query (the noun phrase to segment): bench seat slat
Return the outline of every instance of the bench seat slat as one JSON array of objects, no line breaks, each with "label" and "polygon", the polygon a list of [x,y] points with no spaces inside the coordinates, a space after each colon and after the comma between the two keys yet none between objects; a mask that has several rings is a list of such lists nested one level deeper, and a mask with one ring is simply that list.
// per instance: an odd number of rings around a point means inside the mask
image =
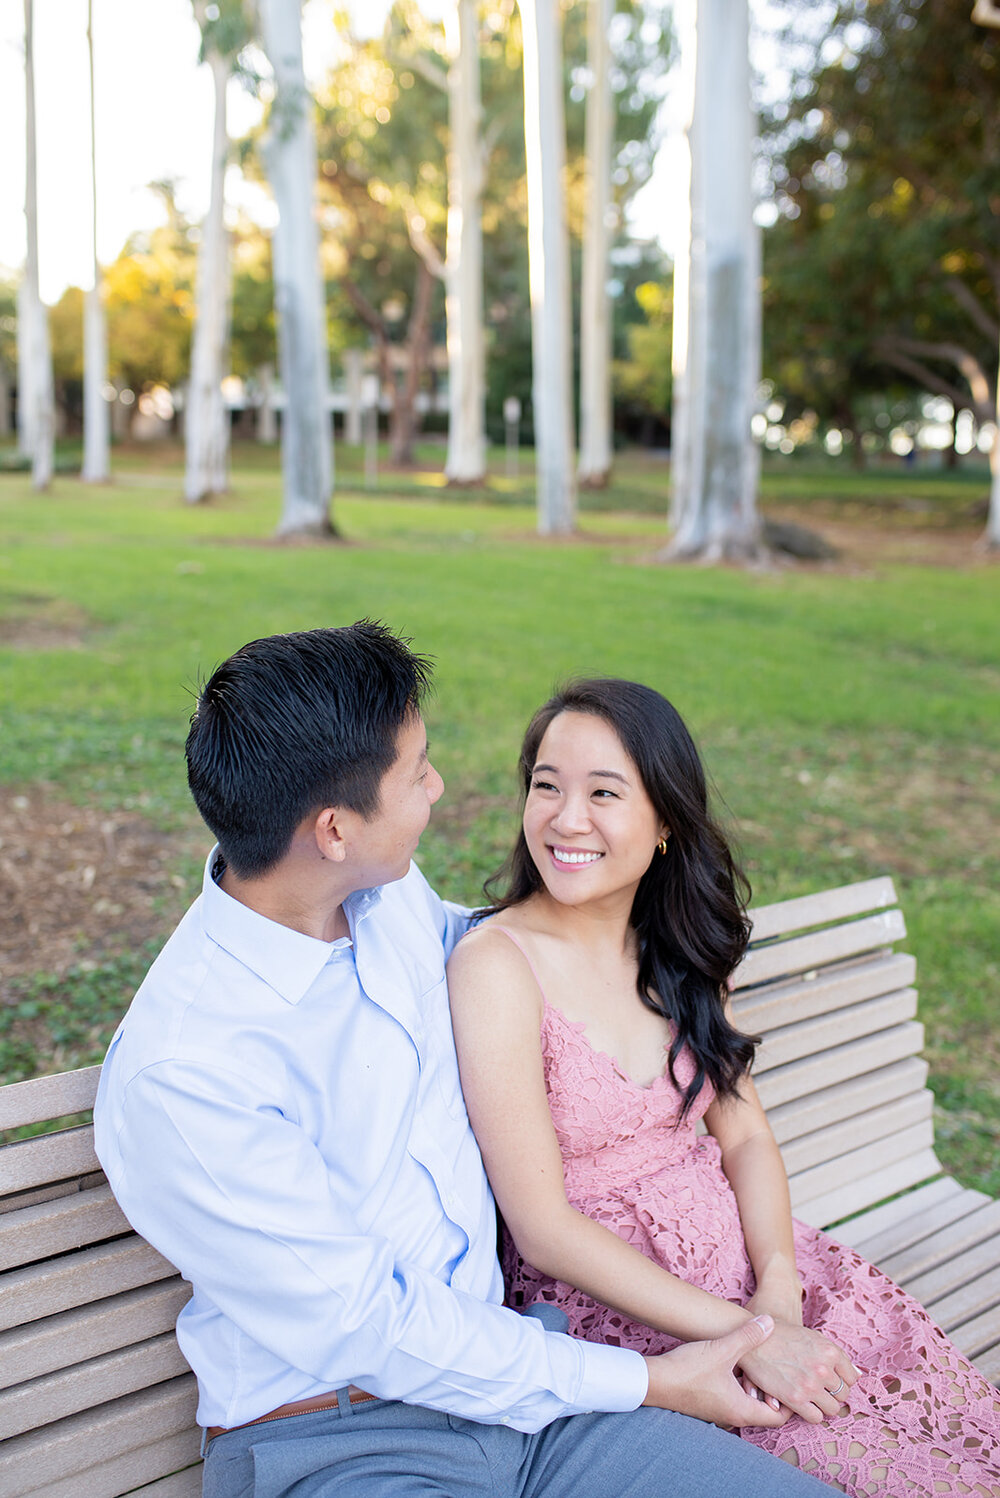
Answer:
[{"label": "bench seat slat", "polygon": [[782,1155],[789,1175],[795,1175],[830,1162],[867,1145],[871,1145],[918,1124],[931,1121],[933,1112],[933,1095],[928,1088],[871,1110],[848,1117],[836,1124],[798,1138],[782,1147]]},{"label": "bench seat slat", "polygon": [[176,1270],[156,1250],[134,1233],[125,1238],[80,1251],[49,1262],[10,1271],[0,1279],[0,1330],[52,1315],[60,1311],[132,1288],[175,1276]]},{"label": "bench seat slat", "polygon": [[1000,1312],[994,1307],[956,1327],[951,1338],[967,1358],[974,1361],[988,1379],[995,1383],[1000,1382]]},{"label": "bench seat slat", "polygon": [[190,1371],[171,1330],[148,1340],[50,1373],[0,1393],[0,1440],[5,1440],[107,1401],[165,1382]]},{"label": "bench seat slat", "polygon": [[915,989],[909,987],[834,1013],[821,1015],[783,1028],[767,1036],[758,1050],[754,1073],[763,1073],[798,1059],[820,1055],[840,1043],[845,1033],[858,1038],[877,1033],[913,1019],[917,1008],[917,994]]},{"label": "bench seat slat", "polygon": [[[77,1488],[68,1487],[65,1493],[97,1498],[98,1490],[92,1487],[89,1469],[111,1467],[117,1459],[172,1436],[184,1436],[183,1448],[194,1453],[174,1463],[177,1468],[198,1458],[199,1436],[194,1424],[197,1398],[194,1375],[188,1375],[91,1409],[4,1442],[0,1449],[0,1498],[23,1498],[43,1490],[48,1498],[53,1485],[65,1478],[76,1479]],[[100,1488],[100,1494],[112,1498],[134,1486],[168,1474],[173,1469],[164,1465],[160,1470],[139,1474],[125,1487]],[[77,1474],[86,1473],[86,1484]]]},{"label": "bench seat slat", "polygon": [[[990,1201],[985,1206],[966,1214],[935,1231],[930,1231],[917,1243],[892,1255],[885,1255],[879,1262],[889,1276],[908,1285],[919,1281],[921,1289],[913,1292],[919,1299],[939,1293],[939,1282],[925,1277],[939,1275],[945,1271],[956,1277],[967,1271],[971,1262],[965,1258],[970,1252],[985,1250],[984,1268],[993,1267],[1000,1259],[1000,1201]],[[951,1284],[958,1285],[962,1280],[953,1276]]]},{"label": "bench seat slat", "polygon": [[750,948],[735,972],[734,987],[741,988],[808,970],[891,945],[907,934],[901,911],[894,909],[842,925],[818,930],[805,935]]},{"label": "bench seat slat", "polygon": [[[908,1155],[905,1151],[916,1141],[902,1140],[900,1157],[862,1176],[847,1175],[842,1185],[826,1191],[819,1197],[807,1199],[792,1185],[794,1214],[803,1221],[817,1227],[833,1224],[894,1194],[923,1183],[940,1173],[941,1167],[932,1148],[928,1147]],[[927,1138],[926,1131],[914,1130],[914,1136]]]},{"label": "bench seat slat", "polygon": [[763,1106],[767,1109],[805,1096],[824,1088],[873,1071],[919,1052],[923,1046],[924,1028],[920,1021],[907,1021],[888,1030],[846,1042],[816,1056],[808,1056],[761,1074],[754,1072],[754,1081]]},{"label": "bench seat slat", "polygon": [[0,1271],[24,1265],[38,1259],[125,1234],[131,1230],[108,1185],[90,1190],[80,1191],[4,1214],[0,1219]]},{"label": "bench seat slat", "polygon": [[752,940],[762,940],[837,920],[843,920],[875,910],[880,910],[896,904],[897,899],[892,879],[886,875],[759,907],[751,911],[753,925]]},{"label": "bench seat slat", "polygon": [[[941,1295],[931,1295],[924,1304],[931,1315],[948,1331],[987,1312],[994,1312],[1000,1321],[1000,1267],[994,1254],[992,1266],[975,1279]],[[919,1278],[915,1283],[919,1287]]]},{"label": "bench seat slat", "polygon": [[742,993],[733,994],[733,1011],[738,1028],[747,1033],[768,1033],[775,1029],[911,986],[916,974],[916,961],[906,953],[882,952],[876,955],[819,968]]},{"label": "bench seat slat", "polygon": [[[942,1226],[974,1208],[961,1203],[965,1190],[953,1177],[943,1176],[920,1188],[858,1215],[849,1221],[838,1224],[835,1234],[839,1240],[854,1247],[869,1261],[878,1263],[885,1257],[911,1245],[922,1237],[925,1221],[930,1221],[933,1227]],[[969,1192],[978,1198],[977,1205],[990,1200],[982,1194]]]},{"label": "bench seat slat", "polygon": [[112,1296],[38,1321],[0,1333],[0,1388],[6,1388],[26,1380],[36,1378],[72,1363],[83,1361],[173,1329],[179,1312],[190,1297],[190,1286],[178,1276],[171,1279]]},{"label": "bench seat slat", "polygon": [[86,1125],[15,1142],[4,1146],[0,1152],[0,1168],[9,1191],[21,1191],[99,1171],[100,1165],[94,1152],[92,1125]]},{"label": "bench seat slat", "polygon": [[921,1092],[924,1088],[928,1072],[928,1064],[915,1056],[822,1090],[771,1109],[768,1120],[780,1146],[900,1098]]},{"label": "bench seat slat", "polygon": [[93,1106],[100,1073],[100,1065],[9,1084],[0,1090],[0,1131],[49,1121],[90,1110]]}]

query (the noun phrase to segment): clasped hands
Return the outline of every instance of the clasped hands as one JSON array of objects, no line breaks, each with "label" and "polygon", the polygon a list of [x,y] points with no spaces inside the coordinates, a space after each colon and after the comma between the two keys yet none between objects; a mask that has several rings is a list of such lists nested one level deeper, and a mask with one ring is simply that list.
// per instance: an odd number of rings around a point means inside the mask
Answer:
[{"label": "clasped hands", "polygon": [[766,1340],[740,1359],[739,1368],[743,1389],[748,1396],[773,1410],[794,1413],[810,1423],[818,1423],[839,1413],[845,1402],[847,1392],[860,1375],[846,1353],[822,1334],[792,1322],[775,1319],[774,1331]]},{"label": "clasped hands", "polygon": [[755,1426],[782,1427],[793,1413],[814,1424],[836,1415],[843,1406],[845,1393],[860,1377],[848,1355],[823,1335],[790,1321],[778,1321],[766,1312],[726,1335],[713,1340],[685,1343],[669,1353],[646,1358],[650,1384],[645,1402],[729,1427]]}]

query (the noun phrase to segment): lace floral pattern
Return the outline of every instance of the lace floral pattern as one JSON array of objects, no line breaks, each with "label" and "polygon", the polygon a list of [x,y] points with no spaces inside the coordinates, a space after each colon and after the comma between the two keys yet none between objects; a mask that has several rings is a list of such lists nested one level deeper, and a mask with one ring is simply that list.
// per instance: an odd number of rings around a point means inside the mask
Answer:
[{"label": "lace floral pattern", "polygon": [[[816,1426],[795,1417],[779,1430],[745,1429],[742,1437],[792,1462],[855,1498],[949,1498],[954,1495],[1000,1498],[1000,1398],[915,1301],[854,1252],[820,1231],[795,1223],[797,1267],[806,1285],[804,1320],[844,1347],[864,1374],[851,1392],[851,1413]],[[706,1086],[683,1124],[677,1127],[678,1094],[665,1075],[643,1089],[626,1077],[609,1056],[591,1049],[582,1027],[546,1004],[542,1032],[550,1107],[563,1155],[568,1197],[573,1205],[682,1278],[730,1300],[745,1304],[754,1289],[734,1196],[722,1170],[716,1140],[695,1134],[695,1124],[712,1101]],[[521,1261],[508,1240],[503,1255],[509,1303],[520,1308],[540,1299],[556,1303],[567,1313],[572,1334],[653,1354],[676,1345],[675,1340],[632,1321],[565,1284],[548,1279]],[[677,1079],[684,1087],[692,1074],[682,1057]]]}]

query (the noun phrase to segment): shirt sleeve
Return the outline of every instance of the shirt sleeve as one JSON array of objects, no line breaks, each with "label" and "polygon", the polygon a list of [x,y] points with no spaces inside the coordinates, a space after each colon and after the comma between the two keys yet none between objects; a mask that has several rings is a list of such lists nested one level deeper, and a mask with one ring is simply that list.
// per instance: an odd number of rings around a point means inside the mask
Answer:
[{"label": "shirt sleeve", "polygon": [[366,1231],[337,1198],[324,1160],[305,1132],[274,1107],[260,1107],[260,1083],[200,1062],[172,1060],[148,1067],[128,1084],[122,1102],[114,1148],[100,1151],[112,1162],[111,1183],[129,1220],[241,1331],[284,1362],[331,1388],[353,1381],[375,1395],[429,1406],[485,1423],[508,1423],[523,1431],[535,1431],[559,1416],[595,1409],[622,1411],[638,1407],[648,1390],[645,1364],[637,1353],[589,1344],[544,1329],[540,1323],[457,1290],[416,1264],[406,1262],[386,1239]]}]

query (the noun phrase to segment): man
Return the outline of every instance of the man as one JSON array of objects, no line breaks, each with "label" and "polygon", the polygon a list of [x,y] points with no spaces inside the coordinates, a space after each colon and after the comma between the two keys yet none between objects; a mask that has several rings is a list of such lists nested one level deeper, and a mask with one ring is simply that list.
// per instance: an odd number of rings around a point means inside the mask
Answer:
[{"label": "man", "polygon": [[731,1369],[771,1331],[766,1317],[717,1342],[692,1344],[657,1359],[573,1340],[502,1307],[493,1203],[463,1105],[449,1021],[443,965],[466,916],[438,900],[410,860],[444,785],[429,760],[420,706],[430,667],[380,624],[271,637],[248,644],[215,672],[200,697],[187,742],[189,786],[216,840],[200,895],[154,964],[108,1051],[95,1113],[98,1154],[129,1220],[191,1280],[194,1294],[178,1320],[178,1341],[199,1379],[199,1421],[206,1429],[205,1493],[212,1498],[386,1494],[662,1494],[786,1498],[826,1491],[810,1478],[697,1419],[778,1424],[786,1417],[745,1396]]}]

